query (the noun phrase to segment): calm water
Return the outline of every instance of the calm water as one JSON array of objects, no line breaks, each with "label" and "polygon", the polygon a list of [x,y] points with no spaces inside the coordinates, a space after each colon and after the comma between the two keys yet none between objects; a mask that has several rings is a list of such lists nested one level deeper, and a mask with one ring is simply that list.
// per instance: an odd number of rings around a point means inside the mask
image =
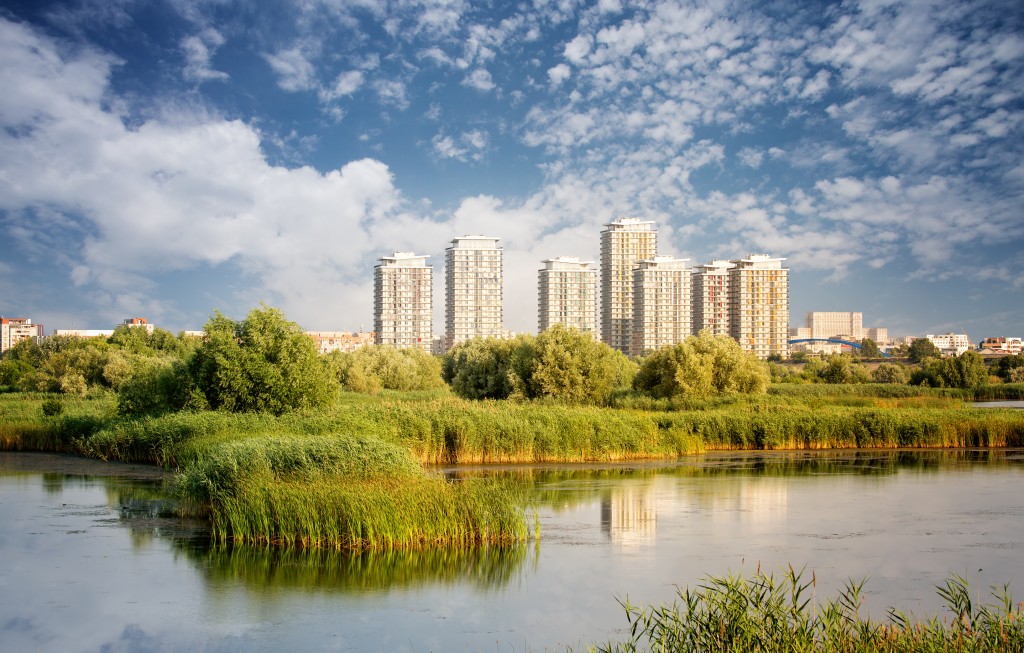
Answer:
[{"label": "calm water", "polygon": [[[867,578],[867,609],[880,618],[890,604],[928,616],[940,610],[934,587],[953,573],[965,574],[986,599],[988,586],[1006,584],[1024,596],[1024,505],[1020,491],[1024,468],[1024,451],[894,452],[705,456],[674,464],[488,469],[529,485],[537,504],[542,541],[516,550],[349,556],[269,550],[210,548],[204,524],[174,519],[160,495],[162,474],[149,468],[30,454],[0,454],[0,651],[548,651],[621,636],[625,623],[616,596],[643,602],[670,600],[676,585],[694,585],[705,575],[804,567],[817,576],[819,597],[828,598],[849,578]],[[461,469],[444,471],[458,477],[484,471]]]}]

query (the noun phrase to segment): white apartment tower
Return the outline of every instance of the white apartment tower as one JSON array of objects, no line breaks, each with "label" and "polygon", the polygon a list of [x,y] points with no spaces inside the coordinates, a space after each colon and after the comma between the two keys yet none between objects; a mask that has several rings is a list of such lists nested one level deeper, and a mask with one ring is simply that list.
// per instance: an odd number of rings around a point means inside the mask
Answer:
[{"label": "white apartment tower", "polygon": [[418,347],[430,352],[432,333],[432,267],[426,264],[427,256],[418,256],[411,252],[395,252],[391,257],[381,257],[374,271],[374,343],[401,348]]},{"label": "white apartment tower", "polygon": [[504,333],[502,308],[503,293],[502,250],[498,245],[498,238],[476,235],[454,238],[446,251],[446,309],[445,320],[446,324],[445,341],[446,349],[466,340],[476,337],[502,337]]},{"label": "white apartment tower", "polygon": [[693,293],[693,330],[695,334],[706,328],[714,335],[730,335],[730,271],[734,266],[731,262],[723,260],[713,260],[708,263],[694,268],[692,281]]},{"label": "white apartment tower", "polygon": [[688,266],[688,260],[664,256],[657,256],[650,259],[640,260],[633,272],[633,317],[631,329],[631,356],[638,356],[666,345],[679,343],[692,334],[691,285],[691,272]]},{"label": "white apartment tower", "polygon": [[575,257],[559,257],[543,261],[544,267],[538,271],[538,332],[543,332],[555,323],[561,323],[596,336],[596,323],[597,319],[596,298],[597,274],[591,262],[584,262]]},{"label": "white apartment tower", "polygon": [[631,351],[633,308],[633,270],[640,260],[652,259],[657,254],[657,232],[653,222],[635,218],[620,218],[607,224],[601,234],[601,339],[610,346],[624,353]]},{"label": "white apartment tower", "polygon": [[751,254],[746,258],[732,261],[733,267],[730,271],[730,324],[731,334],[745,351],[753,352],[759,359],[765,359],[774,354],[788,357],[789,312],[788,269],[781,267],[784,259],[762,254]]}]

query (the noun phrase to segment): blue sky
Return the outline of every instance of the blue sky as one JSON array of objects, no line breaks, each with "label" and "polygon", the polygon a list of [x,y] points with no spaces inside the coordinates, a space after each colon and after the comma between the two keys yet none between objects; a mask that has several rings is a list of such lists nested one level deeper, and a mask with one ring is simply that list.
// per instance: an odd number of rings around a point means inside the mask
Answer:
[{"label": "blue sky", "polygon": [[620,215],[656,220],[660,253],[685,257],[695,264],[760,252],[786,258],[791,272],[791,325],[798,326],[810,310],[862,311],[867,326],[886,326],[894,336],[965,330],[974,338],[1024,334],[1024,6],[1018,1],[709,2],[377,0],[155,0],[3,1],[0,10],[0,312],[60,328],[107,328],[127,317],[144,316],[167,330],[199,329],[215,309],[238,318],[264,301],[311,330],[355,330],[372,327],[372,269],[378,257],[406,249],[431,256],[435,277],[435,332],[443,330],[443,248],[457,235],[479,233],[501,237],[505,253],[505,323],[516,331],[536,330],[536,272],[545,258],[566,255],[597,261],[601,226]]}]

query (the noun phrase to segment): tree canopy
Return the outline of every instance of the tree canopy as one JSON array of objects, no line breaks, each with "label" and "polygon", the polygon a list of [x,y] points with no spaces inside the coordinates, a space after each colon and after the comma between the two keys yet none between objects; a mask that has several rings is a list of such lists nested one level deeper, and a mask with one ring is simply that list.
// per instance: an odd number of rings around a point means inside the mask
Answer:
[{"label": "tree canopy", "polygon": [[190,380],[212,408],[238,412],[267,412],[279,414],[293,410],[323,406],[331,400],[337,385],[317,351],[313,340],[306,335],[298,324],[288,321],[280,310],[265,305],[251,311],[244,320],[237,322],[217,312],[205,325],[202,343],[191,357],[188,366]]},{"label": "tree canopy", "polygon": [[919,363],[931,358],[937,358],[941,357],[941,352],[937,346],[928,338],[916,338],[910,345],[908,349],[908,357],[911,362]]},{"label": "tree canopy", "polygon": [[753,394],[766,392],[770,377],[767,366],[752,355],[745,352],[733,338],[721,335],[712,335],[710,331],[702,330],[698,336],[690,336],[680,343],[663,347],[649,354],[640,361],[640,369],[632,384],[635,390],[657,397],[693,396],[706,397],[717,394],[748,393]]}]

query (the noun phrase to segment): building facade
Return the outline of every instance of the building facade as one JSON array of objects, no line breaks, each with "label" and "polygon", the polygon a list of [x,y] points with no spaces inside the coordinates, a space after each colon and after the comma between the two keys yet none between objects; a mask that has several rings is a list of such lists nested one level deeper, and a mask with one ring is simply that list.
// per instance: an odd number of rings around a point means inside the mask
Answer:
[{"label": "building facade", "polygon": [[734,267],[730,271],[730,334],[745,351],[752,352],[761,360],[773,355],[788,357],[789,311],[789,270],[781,266],[784,259],[762,254],[751,254],[745,258],[732,261]]},{"label": "building facade", "polygon": [[432,267],[426,264],[427,256],[419,256],[409,252],[395,252],[392,256],[379,258],[374,270],[374,335],[376,344],[388,345],[400,348],[417,347],[429,352],[431,348],[433,321],[432,289],[433,285]]},{"label": "building facade", "polygon": [[628,353],[632,346],[633,294],[633,270],[640,260],[652,259],[657,253],[657,233],[653,222],[635,218],[620,218],[605,225],[600,241],[601,259],[601,339],[610,346],[624,353]]},{"label": "building facade", "polygon": [[943,356],[958,356],[973,348],[973,344],[967,334],[946,333],[948,334],[931,335],[931,334],[924,336],[929,340],[938,348]]},{"label": "building facade", "polygon": [[708,263],[694,268],[692,278],[693,298],[692,302],[693,316],[693,330],[695,334],[706,329],[714,335],[730,335],[730,277],[729,272],[733,266],[731,262],[723,260],[713,260]]},{"label": "building facade", "polygon": [[30,318],[10,318],[0,317],[0,353],[4,352],[12,348],[22,341],[37,339],[43,337],[44,333],[44,327],[40,324],[33,324]]},{"label": "building facade", "polygon": [[688,260],[657,256],[650,259],[639,260],[633,272],[633,318],[631,328],[631,339],[630,355],[638,356],[666,345],[672,345],[680,342],[692,334],[692,309],[691,272],[688,265]]},{"label": "building facade", "polygon": [[596,336],[597,316],[596,294],[597,282],[597,274],[591,262],[580,261],[577,257],[559,257],[543,261],[544,267],[538,271],[538,332],[542,333],[554,324],[560,323]]},{"label": "building facade", "polygon": [[363,346],[374,344],[375,340],[375,333],[361,332],[354,333],[346,331],[305,331],[306,335],[313,339],[319,354],[326,354],[334,351],[351,352]]},{"label": "building facade", "polygon": [[806,319],[806,324],[811,330],[811,338],[833,338],[837,336],[845,336],[858,341],[864,338],[863,314],[859,312],[808,312]]},{"label": "building facade", "polygon": [[502,250],[498,245],[498,238],[475,235],[453,239],[446,250],[445,271],[446,290],[445,305],[445,344],[447,350],[456,344],[475,337],[502,337],[504,333],[503,322],[503,263]]}]

